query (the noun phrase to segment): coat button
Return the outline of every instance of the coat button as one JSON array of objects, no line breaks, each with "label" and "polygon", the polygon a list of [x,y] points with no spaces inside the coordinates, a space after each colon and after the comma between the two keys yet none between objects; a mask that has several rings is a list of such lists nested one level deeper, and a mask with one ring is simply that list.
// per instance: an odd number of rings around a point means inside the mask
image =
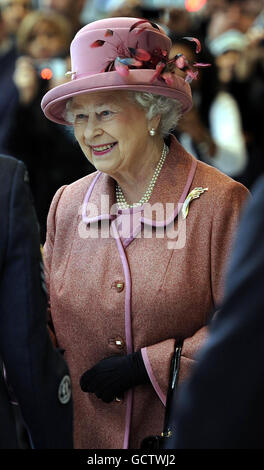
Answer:
[{"label": "coat button", "polygon": [[114,281],[111,286],[113,288],[118,292],[120,293],[121,292],[124,290],[125,283],[122,281],[117,280],[119,281]]},{"label": "coat button", "polygon": [[122,337],[118,336],[114,338],[109,338],[108,343],[109,345],[119,349],[124,349],[125,347],[125,342]]}]

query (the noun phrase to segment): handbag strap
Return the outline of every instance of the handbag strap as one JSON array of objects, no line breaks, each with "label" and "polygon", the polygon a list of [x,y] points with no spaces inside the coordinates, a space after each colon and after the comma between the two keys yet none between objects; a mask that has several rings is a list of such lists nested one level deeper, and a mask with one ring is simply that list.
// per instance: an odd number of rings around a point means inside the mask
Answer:
[{"label": "handbag strap", "polygon": [[171,433],[169,426],[169,420],[171,408],[171,404],[174,396],[176,395],[176,391],[178,382],[180,366],[180,361],[183,342],[183,341],[176,342],[174,353],[171,361],[169,385],[167,395],[165,412],[164,425],[162,437],[170,437]]}]

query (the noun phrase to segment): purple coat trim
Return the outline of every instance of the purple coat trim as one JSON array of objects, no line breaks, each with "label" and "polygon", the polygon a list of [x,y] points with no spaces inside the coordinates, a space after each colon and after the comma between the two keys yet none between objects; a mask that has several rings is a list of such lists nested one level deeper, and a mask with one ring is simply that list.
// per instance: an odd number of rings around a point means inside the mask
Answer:
[{"label": "purple coat trim", "polygon": [[99,172],[95,177],[92,182],[85,196],[82,208],[82,220],[85,222],[91,222],[92,219],[87,217],[86,214],[87,204],[90,198],[90,196],[98,179],[101,175],[101,172]]},{"label": "purple coat trim", "polygon": [[[113,221],[112,225],[115,238],[117,245],[125,276],[126,284],[125,309],[125,326],[126,338],[127,350],[128,354],[133,352],[132,332],[131,323],[131,279],[130,272],[125,252],[120,239],[116,225],[115,221]],[[127,394],[126,424],[125,428],[125,432],[123,448],[126,449],[128,448],[129,440],[129,436],[131,420],[132,405],[133,395],[133,390],[129,390]]]},{"label": "purple coat trim", "polygon": [[151,381],[152,385],[160,399],[164,406],[166,406],[166,397],[164,393],[162,391],[156,379],[151,366],[148,356],[146,347],[145,347],[141,349],[142,356],[147,372]]}]

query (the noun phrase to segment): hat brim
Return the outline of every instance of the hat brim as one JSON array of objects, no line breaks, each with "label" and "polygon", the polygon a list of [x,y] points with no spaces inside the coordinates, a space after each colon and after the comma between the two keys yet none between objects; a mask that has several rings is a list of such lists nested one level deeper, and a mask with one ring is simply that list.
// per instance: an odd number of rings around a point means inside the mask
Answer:
[{"label": "hat brim", "polygon": [[191,109],[192,105],[192,98],[190,85],[180,77],[174,74],[173,84],[169,86],[160,79],[156,79],[152,84],[150,82],[155,70],[147,69],[129,70],[129,76],[123,77],[115,71],[102,73],[74,79],[69,82],[65,83],[54,88],[45,94],[41,102],[41,106],[44,113],[47,118],[59,124],[70,125],[65,119],[65,107],[68,100],[75,96],[82,94],[120,90],[126,90],[148,92],[153,94],[166,96],[178,100],[182,106],[182,113],[185,113]]}]

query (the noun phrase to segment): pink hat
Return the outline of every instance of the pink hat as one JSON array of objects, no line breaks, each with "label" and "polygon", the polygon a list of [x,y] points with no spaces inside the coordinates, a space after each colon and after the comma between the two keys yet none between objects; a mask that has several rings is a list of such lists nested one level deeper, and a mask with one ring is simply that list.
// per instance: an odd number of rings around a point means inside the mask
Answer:
[{"label": "pink hat", "polygon": [[[66,102],[71,98],[79,94],[111,90],[130,90],[148,92],[173,98],[179,100],[182,105],[182,113],[188,112],[192,105],[191,89],[188,81],[196,77],[197,72],[193,72],[187,62],[182,61],[183,57],[179,54],[173,60],[169,60],[169,53],[171,46],[171,41],[162,28],[153,23],[135,18],[120,17],[100,20],[91,23],[80,29],[72,41],[70,50],[72,68],[70,81],[54,88],[44,95],[41,104],[42,109],[47,118],[57,123],[69,125],[65,120],[65,110]],[[173,73],[175,66],[188,71],[187,80]],[[192,40],[198,41],[192,38],[185,38]]]}]

